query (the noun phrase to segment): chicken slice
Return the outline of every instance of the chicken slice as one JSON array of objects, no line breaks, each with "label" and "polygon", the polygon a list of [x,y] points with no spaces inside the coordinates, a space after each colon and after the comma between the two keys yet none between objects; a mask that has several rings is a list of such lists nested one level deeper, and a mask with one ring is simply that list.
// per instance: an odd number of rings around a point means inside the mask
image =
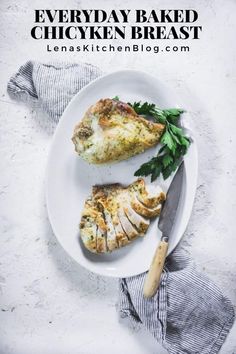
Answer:
[{"label": "chicken slice", "polygon": [[91,199],[87,199],[83,213],[81,218],[80,227],[80,235],[83,242],[86,248],[91,252],[96,253],[97,251],[97,225],[96,221],[97,213],[96,207]]},{"label": "chicken slice", "polygon": [[149,208],[153,208],[164,201],[165,199],[165,194],[159,186],[147,185],[145,183],[143,179],[138,179],[138,180],[131,184],[129,187],[131,190],[136,192],[136,196],[139,201]]},{"label": "chicken slice", "polygon": [[131,199],[132,193],[129,188],[123,188],[123,189],[118,192],[120,193],[117,193],[117,199],[119,206],[119,207],[123,209],[123,217],[126,216],[128,220],[133,227],[138,232],[140,236],[144,234],[147,230],[149,226],[150,221],[144,218],[138,214],[132,209],[131,204]]},{"label": "chicken slice", "polygon": [[150,222],[150,220],[146,219],[134,211],[130,205],[128,205],[123,208],[123,209],[129,221],[135,226],[138,231],[140,236],[143,236],[146,232],[149,226]]},{"label": "chicken slice", "polygon": [[136,212],[137,213],[147,218],[152,218],[156,216],[160,215],[161,208],[161,204],[159,204],[154,208],[149,208],[147,207],[139,201],[136,194],[134,192],[133,194],[131,204],[132,207]]},{"label": "chicken slice", "polygon": [[159,141],[165,127],[163,124],[155,123],[146,119],[141,116],[137,115],[133,108],[125,103],[107,98],[108,99],[102,99],[88,109],[81,121],[76,125],[72,139],[75,146],[75,150],[82,158],[90,163],[97,164],[123,160],[140,153],[151,147],[155,146]]},{"label": "chicken slice", "polygon": [[127,234],[125,233],[124,229],[123,229],[119,218],[117,214],[113,219],[114,226],[119,247],[122,247],[130,243],[130,241]]},{"label": "chicken slice", "polygon": [[111,213],[110,215],[109,211],[104,209],[104,212],[105,220],[107,227],[107,245],[108,249],[110,252],[119,247],[114,226],[112,220]]},{"label": "chicken slice", "polygon": [[137,230],[132,224],[127,217],[122,209],[119,209],[118,213],[119,219],[123,229],[127,236],[130,241],[131,239],[131,241],[137,238],[138,234],[139,235]]},{"label": "chicken slice", "polygon": [[102,213],[96,203],[96,209],[98,210],[97,219],[96,217],[97,231],[97,240],[96,249],[97,253],[104,253],[108,251],[107,246],[107,229],[105,221]]}]

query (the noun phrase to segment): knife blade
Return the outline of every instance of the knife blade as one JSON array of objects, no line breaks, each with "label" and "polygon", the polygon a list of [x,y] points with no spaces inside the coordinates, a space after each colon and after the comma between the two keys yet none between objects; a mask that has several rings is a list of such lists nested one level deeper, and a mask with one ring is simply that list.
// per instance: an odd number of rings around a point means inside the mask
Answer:
[{"label": "knife blade", "polygon": [[177,212],[181,194],[183,181],[184,167],[184,160],[179,167],[169,187],[166,197],[166,199],[162,208],[159,218],[158,227],[162,232],[162,237],[169,237],[173,228]]},{"label": "knife blade", "polygon": [[162,231],[162,235],[161,240],[156,250],[149,270],[144,283],[144,287],[143,292],[145,297],[148,298],[154,296],[159,286],[161,275],[164,265],[165,259],[167,255],[168,249],[168,245],[169,237],[173,228],[176,217],[181,194],[182,188],[184,169],[184,162],[182,162],[177,171],[171,183],[167,193],[166,200],[162,208],[158,224],[159,229]]}]

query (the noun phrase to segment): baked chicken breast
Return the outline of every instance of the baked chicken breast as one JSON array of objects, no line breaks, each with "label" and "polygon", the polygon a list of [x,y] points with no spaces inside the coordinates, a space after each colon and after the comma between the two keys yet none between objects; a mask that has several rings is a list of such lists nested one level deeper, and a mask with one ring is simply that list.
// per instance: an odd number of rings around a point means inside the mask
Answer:
[{"label": "baked chicken breast", "polygon": [[144,179],[139,179],[126,187],[119,184],[93,186],[92,195],[86,200],[80,223],[80,235],[84,245],[88,250],[94,253],[106,253],[127,245],[140,236],[144,236],[150,224],[150,219],[159,215],[161,210],[161,206],[165,198],[165,194],[160,187],[155,187],[152,192],[145,184]]},{"label": "baked chicken breast", "polygon": [[123,160],[140,153],[158,143],[165,127],[164,125],[149,121],[141,116],[137,115],[133,108],[127,104],[119,101],[107,98],[99,100],[95,105],[91,106],[85,114],[81,122],[76,125],[72,139],[76,151],[82,158],[90,163],[97,164]]}]

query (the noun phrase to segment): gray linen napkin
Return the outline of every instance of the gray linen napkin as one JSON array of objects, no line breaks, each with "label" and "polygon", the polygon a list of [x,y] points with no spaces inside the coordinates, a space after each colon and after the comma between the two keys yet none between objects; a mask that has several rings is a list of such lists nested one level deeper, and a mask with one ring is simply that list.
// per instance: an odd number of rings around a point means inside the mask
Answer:
[{"label": "gray linen napkin", "polygon": [[[145,299],[142,294],[145,273],[137,276],[119,280],[119,294],[118,309],[121,317],[128,317],[135,325],[142,324],[171,354],[198,354],[209,354],[218,353],[225,340],[228,333],[234,323],[234,311],[231,303],[221,292],[214,283],[204,275],[198,272],[180,246],[168,257],[162,276],[162,280],[158,293],[151,299]],[[8,84],[8,93],[14,99],[25,102],[36,102],[46,112],[50,119],[58,121],[65,108],[73,96],[84,86],[102,74],[100,70],[92,65],[81,63],[76,64],[54,63],[45,64],[29,61],[19,69],[17,73],[12,76]]]}]

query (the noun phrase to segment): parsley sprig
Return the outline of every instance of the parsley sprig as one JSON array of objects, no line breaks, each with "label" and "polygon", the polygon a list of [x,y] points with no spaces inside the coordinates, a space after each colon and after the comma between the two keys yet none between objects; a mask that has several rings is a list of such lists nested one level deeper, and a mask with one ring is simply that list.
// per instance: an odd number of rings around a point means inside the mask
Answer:
[{"label": "parsley sprig", "polygon": [[[139,169],[135,172],[134,176],[146,176],[150,175],[152,183],[155,180],[162,174],[163,178],[166,179],[175,171],[181,162],[183,157],[186,153],[190,144],[190,139],[186,136],[184,131],[179,125],[180,116],[184,111],[181,109],[174,108],[162,110],[152,103],[144,102],[146,103],[137,102],[132,103],[134,104],[128,103],[135,111],[138,114],[143,116],[148,119],[152,118],[155,122],[165,124],[165,129],[160,141],[162,145],[157,155],[147,162],[141,165]],[[113,99],[119,100],[118,95]]]},{"label": "parsley sprig", "polygon": [[185,155],[190,144],[190,139],[185,134],[182,128],[179,127],[179,119],[184,110],[175,108],[162,110],[154,104],[137,102],[132,103],[134,104],[128,103],[135,111],[137,114],[142,115],[148,118],[152,117],[157,123],[161,123],[165,125],[165,129],[160,141],[162,145],[157,155],[147,162],[141,165],[141,167],[135,172],[135,176],[146,176],[151,175],[151,182],[155,180],[162,174],[163,178],[166,179],[177,169],[182,159],[183,155]]}]

